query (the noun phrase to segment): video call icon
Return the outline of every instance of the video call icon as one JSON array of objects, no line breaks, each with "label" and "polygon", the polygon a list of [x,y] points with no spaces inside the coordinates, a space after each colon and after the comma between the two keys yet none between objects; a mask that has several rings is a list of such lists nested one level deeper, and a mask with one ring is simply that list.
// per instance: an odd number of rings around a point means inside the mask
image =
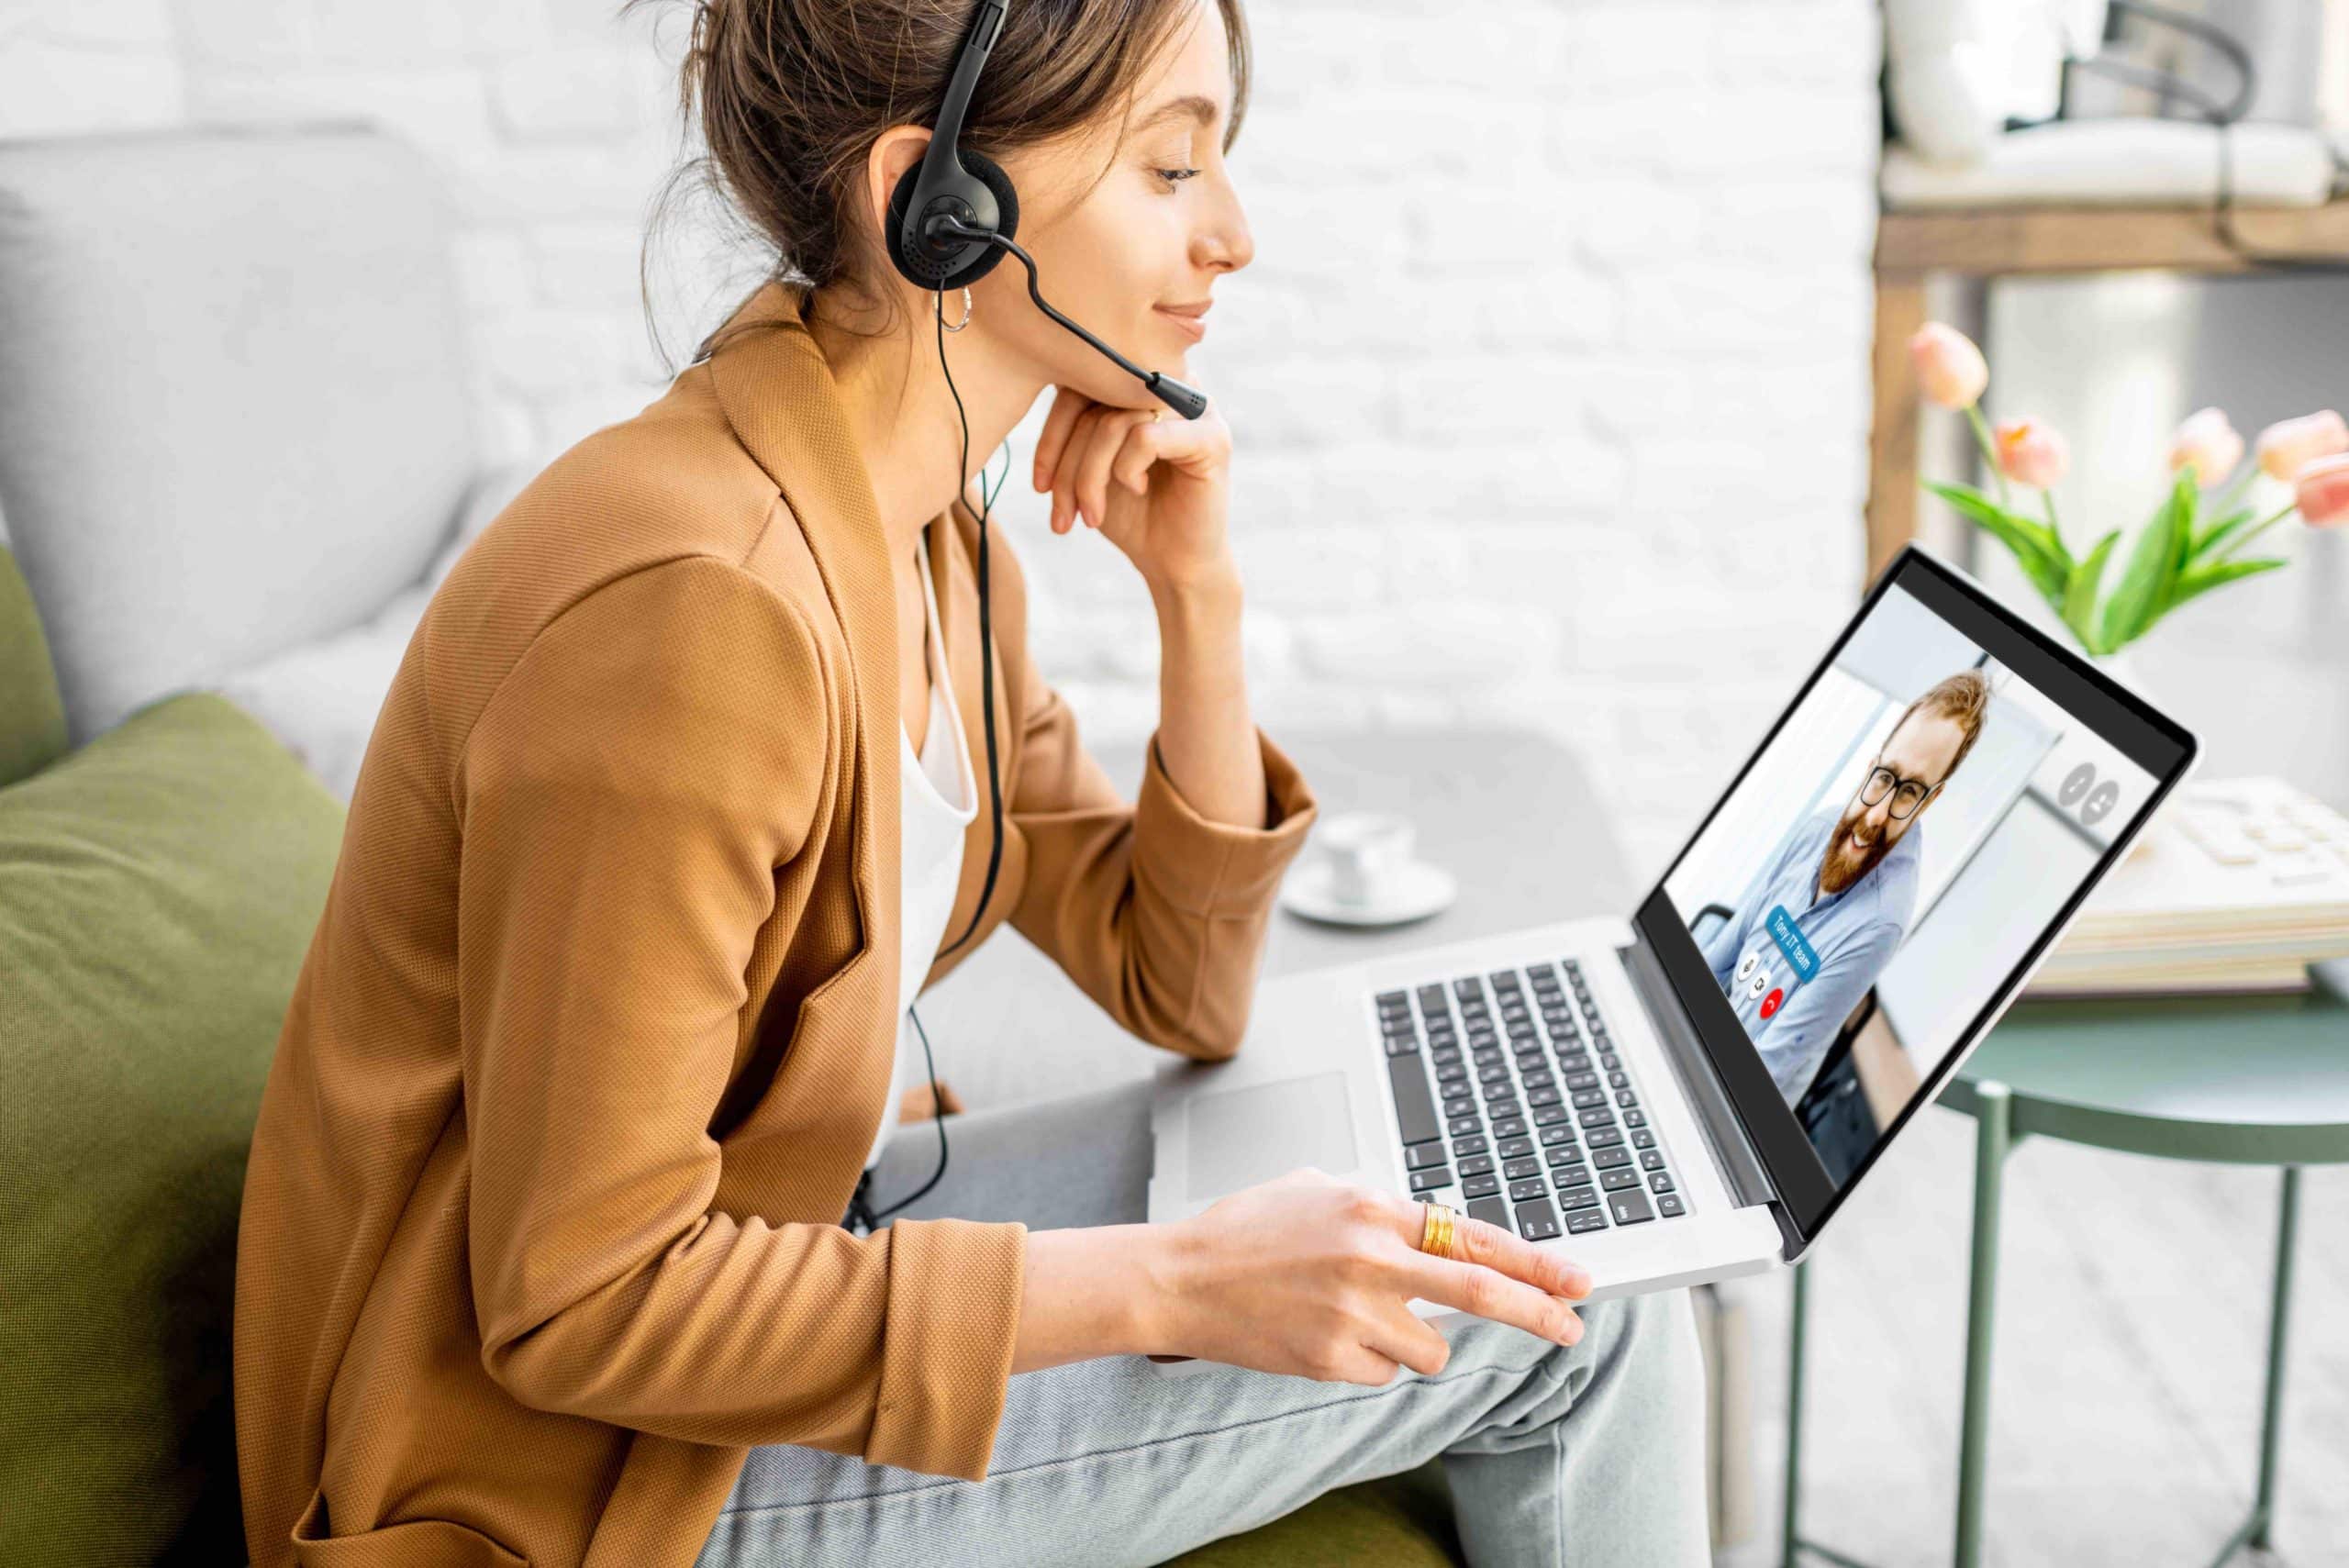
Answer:
[{"label": "video call icon", "polygon": [[2106,780],[2099,784],[2094,764],[2083,762],[2069,771],[2058,787],[2057,803],[2066,808],[2077,807],[2079,817],[2085,826],[2095,827],[2110,815],[2120,799],[2120,788],[2115,781]]}]

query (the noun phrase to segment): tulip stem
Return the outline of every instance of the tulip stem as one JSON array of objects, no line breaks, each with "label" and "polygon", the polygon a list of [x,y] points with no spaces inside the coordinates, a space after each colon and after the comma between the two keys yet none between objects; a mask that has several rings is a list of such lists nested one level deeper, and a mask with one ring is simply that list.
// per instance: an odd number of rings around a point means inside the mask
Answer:
[{"label": "tulip stem", "polygon": [[1976,402],[1966,406],[1965,411],[1988,469],[1997,484],[2001,506],[2011,510],[2011,496],[2005,473],[1998,460],[1991,433]]},{"label": "tulip stem", "polygon": [[2056,509],[2052,488],[2043,490],[2043,498],[2049,528],[2060,542],[2061,537],[2061,528],[2057,519]]},{"label": "tulip stem", "polygon": [[2230,515],[2241,504],[2249,486],[2260,471],[2255,465],[2245,467],[2222,495],[2212,503],[2211,515],[2222,518]]},{"label": "tulip stem", "polygon": [[2218,559],[2222,561],[2232,557],[2253,539],[2295,511],[2295,504],[2288,504],[2230,540],[2219,553]]}]

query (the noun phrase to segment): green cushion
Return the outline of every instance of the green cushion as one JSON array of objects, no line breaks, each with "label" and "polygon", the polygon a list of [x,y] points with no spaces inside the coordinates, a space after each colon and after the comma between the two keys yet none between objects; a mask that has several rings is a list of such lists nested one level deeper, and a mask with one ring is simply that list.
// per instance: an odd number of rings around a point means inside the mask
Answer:
[{"label": "green cushion", "polygon": [[1449,1489],[1439,1460],[1431,1460],[1414,1470],[1331,1491],[1285,1516],[1245,1534],[1213,1541],[1170,1561],[1165,1568],[1456,1568],[1464,1562],[1453,1522]]},{"label": "green cushion", "polygon": [[221,697],[194,693],[153,704],[40,773],[0,790],[0,1563],[244,1562],[228,1378],[235,1238],[249,1140],[291,991],[325,902],[341,838],[341,805],[259,724]]},{"label": "green cushion", "polygon": [[0,787],[29,776],[64,753],[68,744],[65,720],[53,665],[34,601],[9,550],[0,544]]}]

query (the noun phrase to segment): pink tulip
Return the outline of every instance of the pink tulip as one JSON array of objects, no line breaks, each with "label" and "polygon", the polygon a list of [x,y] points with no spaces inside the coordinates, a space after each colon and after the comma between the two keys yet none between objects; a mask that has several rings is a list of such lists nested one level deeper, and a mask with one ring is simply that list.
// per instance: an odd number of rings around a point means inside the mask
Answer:
[{"label": "pink tulip", "polygon": [[1988,380],[1988,368],[1979,350],[1968,338],[1944,324],[1932,321],[1913,335],[1909,344],[1913,368],[1924,395],[1931,401],[1946,408],[1960,409],[1971,406],[1980,398]]},{"label": "pink tulip", "polygon": [[2032,488],[2049,489],[2061,481],[2068,467],[2068,446],[2062,435],[2043,422],[2030,417],[1998,423],[1995,428],[1995,445],[1999,470],[2009,479]]},{"label": "pink tulip", "polygon": [[2314,461],[2299,469],[2295,485],[2296,505],[2303,521],[2310,527],[2335,527],[2349,524],[2349,455],[2337,454]]},{"label": "pink tulip", "polygon": [[2243,455],[2243,441],[2221,409],[2208,406],[2188,417],[2176,429],[2168,453],[2168,465],[2174,473],[2192,464],[2199,484],[2207,487],[2216,484],[2233,470]]},{"label": "pink tulip", "polygon": [[2260,466],[2271,478],[2291,484],[2304,465],[2318,459],[2349,451],[2349,425],[2340,413],[2330,409],[2271,425],[2260,433],[2254,446]]}]

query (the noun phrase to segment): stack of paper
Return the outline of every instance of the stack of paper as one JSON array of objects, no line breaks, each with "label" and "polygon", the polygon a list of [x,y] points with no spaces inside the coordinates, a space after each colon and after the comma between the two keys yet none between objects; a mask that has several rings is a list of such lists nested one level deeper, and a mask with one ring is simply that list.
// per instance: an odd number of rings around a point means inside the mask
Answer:
[{"label": "stack of paper", "polygon": [[2033,996],[2296,991],[2309,988],[2308,964],[2349,954],[2349,818],[2277,778],[2258,777],[2190,784],[2167,802],[2129,857],[2095,890],[2078,918],[2026,990]]}]

